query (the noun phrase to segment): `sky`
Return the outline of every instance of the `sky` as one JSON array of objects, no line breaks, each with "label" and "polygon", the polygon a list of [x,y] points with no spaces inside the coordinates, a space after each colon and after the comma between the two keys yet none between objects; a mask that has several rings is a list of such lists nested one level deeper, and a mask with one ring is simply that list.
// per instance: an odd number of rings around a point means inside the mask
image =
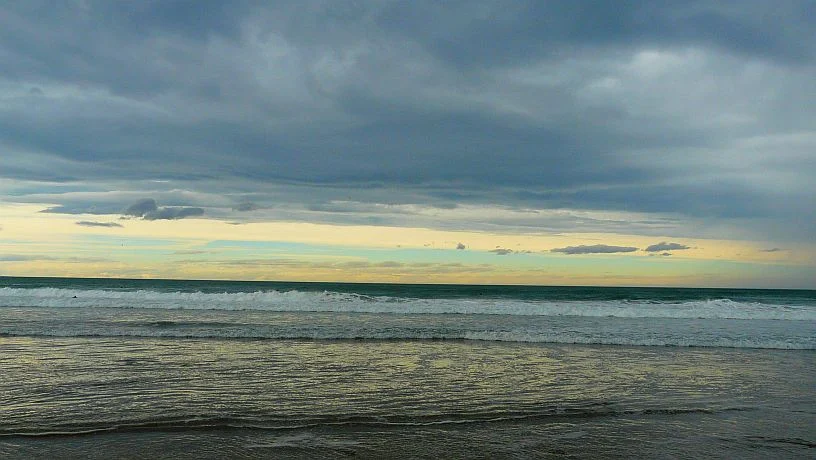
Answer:
[{"label": "sky", "polygon": [[811,1],[410,1],[61,1],[9,1],[0,8],[0,275],[438,283],[816,288],[816,3]]}]

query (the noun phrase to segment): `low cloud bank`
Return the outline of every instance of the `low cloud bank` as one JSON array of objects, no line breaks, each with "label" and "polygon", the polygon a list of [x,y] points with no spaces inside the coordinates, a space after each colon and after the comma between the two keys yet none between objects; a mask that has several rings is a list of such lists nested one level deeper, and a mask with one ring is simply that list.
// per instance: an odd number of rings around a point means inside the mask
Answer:
[{"label": "low cloud bank", "polygon": [[16,262],[36,260],[38,258],[29,256],[21,255],[0,255],[0,262]]},{"label": "low cloud bank", "polygon": [[551,252],[570,254],[593,254],[624,253],[633,252],[639,250],[636,247],[616,246],[600,244],[588,245],[570,246],[562,248],[557,248],[551,249]]},{"label": "low cloud bank", "polygon": [[76,225],[87,227],[109,227],[107,228],[116,227],[123,227],[122,225],[117,223],[111,222],[106,222],[84,221],[77,221]]}]

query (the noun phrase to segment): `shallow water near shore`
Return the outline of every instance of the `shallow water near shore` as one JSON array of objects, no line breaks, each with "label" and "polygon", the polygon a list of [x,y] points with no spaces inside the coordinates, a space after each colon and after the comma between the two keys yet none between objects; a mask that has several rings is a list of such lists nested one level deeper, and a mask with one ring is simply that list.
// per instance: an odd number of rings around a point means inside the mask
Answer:
[{"label": "shallow water near shore", "polygon": [[566,454],[582,457],[636,456],[693,458],[703,456],[766,458],[813,455],[815,353],[802,351],[486,343],[467,341],[341,341],[118,338],[0,338],[5,402],[0,410],[0,456],[23,458],[86,457],[221,458],[225,457],[326,458],[357,455],[368,457],[543,457]]},{"label": "shallow water near shore", "polygon": [[811,291],[704,293],[675,290],[547,290],[500,288],[479,294],[473,288],[384,286],[291,286],[224,283],[203,288],[201,282],[132,282],[5,279],[0,291],[0,458],[619,458],[812,458],[816,448],[816,359]]}]

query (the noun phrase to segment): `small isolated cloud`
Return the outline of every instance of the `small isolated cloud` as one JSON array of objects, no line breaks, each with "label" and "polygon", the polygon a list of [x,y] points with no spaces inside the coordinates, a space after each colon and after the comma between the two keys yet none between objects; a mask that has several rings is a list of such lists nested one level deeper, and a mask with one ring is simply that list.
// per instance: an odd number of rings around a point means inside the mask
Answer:
[{"label": "small isolated cloud", "polygon": [[143,199],[128,207],[123,213],[125,216],[140,217],[146,220],[171,220],[182,219],[188,217],[200,216],[204,214],[204,209],[196,207],[158,207],[154,199]]},{"label": "small isolated cloud", "polygon": [[77,221],[76,225],[87,227],[123,227],[122,225],[114,222],[106,222],[84,221]]},{"label": "small isolated cloud", "polygon": [[760,252],[765,252],[770,253],[784,251],[784,249],[775,247],[773,248],[765,249],[761,249]]},{"label": "small isolated cloud", "polygon": [[514,251],[510,249],[504,248],[498,248],[488,251],[497,255],[505,255],[512,254]]},{"label": "small isolated cloud", "polygon": [[624,253],[637,251],[638,248],[634,247],[616,246],[600,244],[595,245],[588,245],[570,246],[562,248],[557,248],[551,249],[551,252],[570,254],[595,254]]},{"label": "small isolated cloud", "polygon": [[644,251],[649,252],[657,252],[675,250],[683,250],[690,249],[690,247],[679,243],[669,242],[662,242],[655,244],[651,245],[644,249]]},{"label": "small isolated cloud", "polygon": [[660,255],[665,256],[671,256],[672,254],[668,252],[664,252]]},{"label": "small isolated cloud", "polygon": [[462,244],[464,243],[458,242],[456,248],[458,250],[464,250],[466,249],[466,245]]}]

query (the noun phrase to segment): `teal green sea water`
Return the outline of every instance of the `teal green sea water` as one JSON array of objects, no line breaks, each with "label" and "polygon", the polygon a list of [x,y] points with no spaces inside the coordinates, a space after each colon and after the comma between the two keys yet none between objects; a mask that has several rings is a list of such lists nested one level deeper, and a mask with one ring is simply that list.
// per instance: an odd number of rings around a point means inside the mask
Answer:
[{"label": "teal green sea water", "polygon": [[423,284],[273,282],[267,281],[180,280],[65,278],[28,278],[0,277],[0,287],[28,289],[47,288],[89,290],[113,290],[124,291],[147,290],[162,292],[173,292],[232,293],[266,291],[340,292],[379,296],[388,296],[426,298],[458,298],[483,297],[540,300],[630,300],[683,301],[721,299],[730,299],[735,301],[806,305],[816,305],[816,290],[764,289],[671,288],[657,287],[599,287],[475,285]]},{"label": "teal green sea water", "polygon": [[7,458],[446,458],[632,458],[813,458],[816,433],[816,291],[761,290],[284,283],[26,278],[0,278],[0,385],[5,403],[0,406],[0,457]]}]

